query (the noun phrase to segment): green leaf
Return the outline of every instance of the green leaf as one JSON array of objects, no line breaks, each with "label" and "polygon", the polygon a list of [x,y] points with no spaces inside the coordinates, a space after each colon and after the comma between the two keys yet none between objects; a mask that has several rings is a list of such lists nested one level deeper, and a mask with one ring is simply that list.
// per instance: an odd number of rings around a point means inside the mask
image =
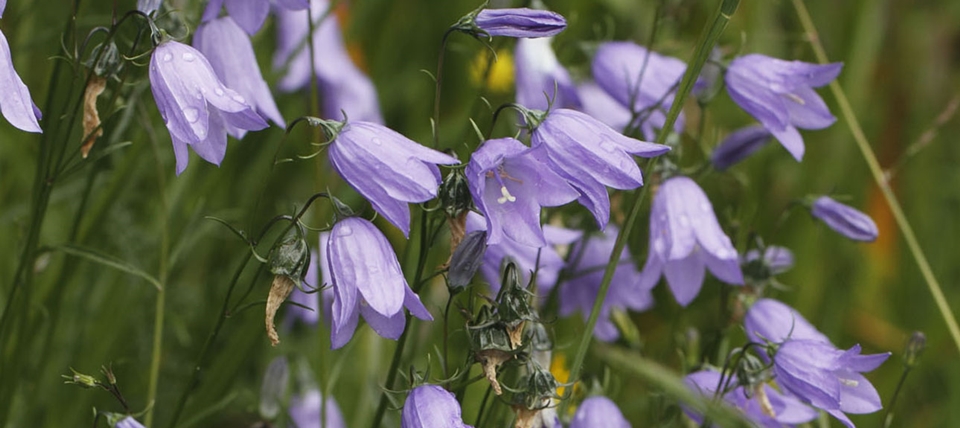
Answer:
[{"label": "green leaf", "polygon": [[60,251],[66,254],[83,258],[88,260],[144,279],[150,283],[158,290],[162,290],[162,285],[158,279],[144,271],[122,260],[112,256],[104,254],[92,249],[72,244],[64,244],[59,246],[50,247],[51,250]]}]

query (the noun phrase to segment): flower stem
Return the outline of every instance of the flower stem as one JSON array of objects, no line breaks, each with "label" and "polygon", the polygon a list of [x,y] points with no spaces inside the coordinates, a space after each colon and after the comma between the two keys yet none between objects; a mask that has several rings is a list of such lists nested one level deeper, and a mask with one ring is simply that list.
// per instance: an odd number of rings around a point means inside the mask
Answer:
[{"label": "flower stem", "polygon": [[[924,253],[919,244],[912,228],[907,219],[899,202],[885,177],[876,156],[865,135],[840,84],[835,80],[828,85],[839,106],[841,113],[851,132],[876,184],[882,193],[909,248],[948,329],[956,347],[960,352],[960,328]],[[815,26],[802,0],[792,0],[802,26],[807,35],[815,55],[820,63],[825,64],[829,62]]]},{"label": "flower stem", "polygon": [[[667,116],[666,121],[657,139],[657,143],[664,143],[682,109],[683,104],[709,55],[739,4],[739,0],[722,0],[712,20],[708,23],[703,32],[692,60],[683,76],[674,101]],[[606,267],[602,281],[582,337],[577,348],[569,379],[573,382],[577,381],[604,302],[607,296],[611,281],[627,239],[637,219],[648,188],[644,187],[636,199],[616,239],[614,248]],[[570,403],[573,387],[566,389],[558,411],[559,415],[565,415]],[[654,158],[647,170],[659,159]]]}]

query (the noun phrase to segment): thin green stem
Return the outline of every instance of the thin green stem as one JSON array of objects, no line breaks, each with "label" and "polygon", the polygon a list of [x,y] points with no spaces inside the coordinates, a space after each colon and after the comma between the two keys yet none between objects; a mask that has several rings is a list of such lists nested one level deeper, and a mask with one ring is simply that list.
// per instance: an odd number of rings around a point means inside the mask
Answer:
[{"label": "thin green stem", "polygon": [[446,30],[442,38],[440,50],[438,56],[437,73],[435,77],[435,97],[434,102],[433,127],[433,148],[437,148],[439,145],[440,109],[443,64],[448,36],[455,31],[453,28]]},{"label": "thin green stem", "polygon": [[[705,28],[692,59],[681,81],[674,101],[670,109],[663,127],[657,139],[657,143],[664,143],[682,109],[682,106],[710,53],[739,4],[739,0],[722,0],[713,18]],[[626,220],[616,239],[614,248],[606,267],[603,278],[583,335],[579,343],[573,362],[569,379],[574,382],[578,380],[584,359],[592,339],[594,330],[609,289],[610,284],[628,237],[637,219],[648,188],[644,187],[634,202]],[[573,388],[566,388],[558,413],[564,415],[570,404]],[[658,161],[655,157],[648,170]]]},{"label": "thin green stem", "polygon": [[[856,117],[843,89],[835,79],[829,86],[839,106],[841,113],[851,132],[876,184],[882,193],[909,248],[948,329],[956,347],[960,352],[960,328],[936,278],[908,220],[889,183],[885,178],[882,168]],[[815,55],[820,63],[827,64],[829,60],[821,43],[815,26],[802,0],[792,0],[801,24],[809,39]]]},{"label": "thin green stem", "polygon": [[165,298],[167,285],[169,252],[170,244],[169,209],[167,197],[165,175],[161,160],[159,144],[156,138],[150,138],[154,152],[154,157],[156,161],[158,191],[159,193],[161,233],[161,244],[158,267],[158,278],[161,285],[156,297],[153,341],[147,397],[148,408],[144,418],[144,426],[152,426],[158,385],[162,347],[163,329],[165,309]]}]

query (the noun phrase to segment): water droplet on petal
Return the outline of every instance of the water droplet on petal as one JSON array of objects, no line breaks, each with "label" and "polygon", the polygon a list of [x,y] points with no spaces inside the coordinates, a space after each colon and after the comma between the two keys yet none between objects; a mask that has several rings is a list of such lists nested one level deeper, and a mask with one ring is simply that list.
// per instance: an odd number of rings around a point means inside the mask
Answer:
[{"label": "water droplet on petal", "polygon": [[197,122],[197,121],[199,117],[199,111],[195,108],[187,108],[183,110],[183,112],[185,117],[188,122],[193,123]]},{"label": "water droplet on petal", "polygon": [[353,231],[351,227],[346,225],[341,225],[338,229],[338,236],[344,237],[349,236],[353,234]]},{"label": "water droplet on petal", "polygon": [[600,147],[604,150],[608,152],[612,152],[616,149],[616,145],[612,142],[606,139],[602,139],[600,143]]},{"label": "water droplet on petal", "polygon": [[215,92],[217,96],[222,96],[224,95],[224,91],[220,88],[219,87],[215,89]]},{"label": "water droplet on petal", "polygon": [[711,207],[709,203],[705,201],[701,201],[698,206],[701,211],[705,212],[709,212],[711,211]]},{"label": "water droplet on petal", "polygon": [[683,214],[679,216],[678,221],[680,226],[686,228],[690,226],[690,222],[689,217],[685,214]]},{"label": "water droplet on petal", "polygon": [[165,55],[164,53],[163,60],[164,62],[168,62],[172,60],[172,56],[170,53],[166,53]]},{"label": "water droplet on petal", "polygon": [[182,54],[182,59],[187,62],[191,62],[195,60],[196,58],[197,57],[193,54],[189,52],[187,52]]},{"label": "water droplet on petal", "polygon": [[717,258],[722,259],[726,259],[730,253],[726,248],[720,248],[715,252],[714,256]]},{"label": "water droplet on petal", "polygon": [[382,144],[382,143],[381,139],[374,137],[376,138],[372,138],[371,141],[374,145],[381,146]]},{"label": "water droplet on petal", "polygon": [[241,103],[246,103],[245,98],[239,95],[233,95],[231,98],[235,101]]},{"label": "water droplet on petal", "polygon": [[654,239],[653,244],[653,249],[655,253],[661,254],[665,253],[665,245],[663,239],[662,239],[658,237]]}]

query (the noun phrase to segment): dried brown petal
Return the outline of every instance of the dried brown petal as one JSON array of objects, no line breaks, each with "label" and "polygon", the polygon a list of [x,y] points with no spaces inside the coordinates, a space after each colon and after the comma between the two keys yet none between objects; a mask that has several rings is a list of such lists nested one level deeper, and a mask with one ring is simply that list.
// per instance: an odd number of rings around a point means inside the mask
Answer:
[{"label": "dried brown petal", "polygon": [[496,395],[502,395],[502,390],[497,378],[497,369],[505,362],[513,358],[510,353],[493,349],[479,351],[476,356],[477,360],[481,365],[486,378],[490,383]]},{"label": "dried brown petal", "polygon": [[86,159],[88,155],[98,137],[102,136],[103,132],[96,104],[98,96],[104,91],[106,84],[106,79],[102,77],[94,75],[91,78],[85,90],[84,96],[83,115],[83,135],[85,139],[81,147],[81,156]]},{"label": "dried brown petal", "polygon": [[283,275],[276,275],[272,283],[267,302],[266,307],[265,323],[267,333],[272,345],[276,346],[280,341],[274,325],[274,320],[276,313],[280,306],[287,298],[291,293],[295,285],[294,281],[290,277]]}]

